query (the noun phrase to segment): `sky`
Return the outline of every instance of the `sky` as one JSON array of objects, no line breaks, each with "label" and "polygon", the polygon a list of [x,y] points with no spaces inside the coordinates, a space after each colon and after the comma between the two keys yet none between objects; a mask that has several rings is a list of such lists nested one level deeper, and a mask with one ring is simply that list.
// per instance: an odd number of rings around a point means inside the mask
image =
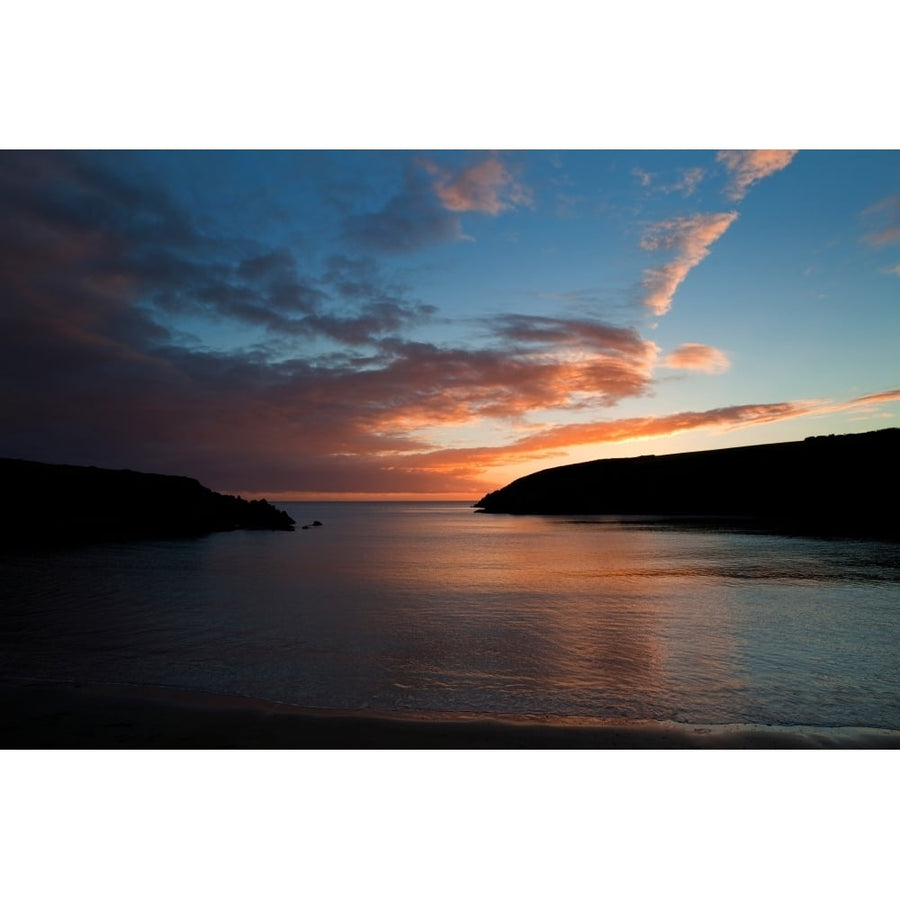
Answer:
[{"label": "sky", "polygon": [[473,500],[528,472],[576,461],[796,440],[815,434],[859,432],[898,425],[900,380],[900,153],[888,150],[426,150],[187,151],[5,151],[0,154],[0,456],[190,475],[216,490],[280,499],[421,496]]}]

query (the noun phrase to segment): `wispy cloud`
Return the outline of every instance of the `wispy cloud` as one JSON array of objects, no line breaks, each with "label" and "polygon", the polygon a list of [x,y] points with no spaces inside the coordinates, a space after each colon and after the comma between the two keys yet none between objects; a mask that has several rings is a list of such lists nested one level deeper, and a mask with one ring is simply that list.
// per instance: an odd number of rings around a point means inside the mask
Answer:
[{"label": "wispy cloud", "polygon": [[434,178],[433,187],[445,210],[455,212],[479,212],[494,216],[517,206],[529,206],[534,202],[531,190],[519,181],[501,159],[496,154],[455,173],[430,160],[421,160],[420,165]]},{"label": "wispy cloud", "polygon": [[743,199],[752,184],[781,170],[789,165],[798,151],[794,150],[724,150],[717,153],[717,161],[723,164],[732,175],[732,180],[726,192],[729,198],[736,201]]},{"label": "wispy cloud", "polygon": [[481,478],[491,469],[550,458],[559,451],[580,446],[609,444],[663,437],[696,430],[729,431],[802,417],[850,410],[857,407],[869,409],[869,417],[877,417],[879,404],[900,402],[900,390],[893,390],[840,402],[817,400],[738,405],[699,411],[686,411],[669,415],[626,418],[601,422],[563,425],[544,429],[502,446],[415,452],[403,458],[402,464],[412,470],[452,473],[457,478]]},{"label": "wispy cloud", "polygon": [[880,247],[885,246],[888,244],[900,242],[900,225],[887,226],[879,231],[868,234],[866,238],[873,246]]},{"label": "wispy cloud", "polygon": [[832,412],[838,412],[857,407],[870,406],[875,407],[882,403],[895,402],[900,401],[900,389],[895,390],[890,390],[862,396],[851,400],[840,403],[833,403],[826,406],[823,411]]},{"label": "wispy cloud", "polygon": [[646,231],[641,241],[642,248],[649,251],[664,249],[675,251],[675,259],[665,265],[645,270],[643,281],[645,306],[655,315],[662,316],[669,310],[675,292],[691,270],[708,255],[710,246],[719,239],[737,218],[738,214],[733,211],[726,213],[698,214],[688,218],[677,218],[664,221],[653,226]]},{"label": "wispy cloud", "polygon": [[[645,270],[643,279],[644,305],[655,315],[660,316],[669,311],[675,293],[690,271],[706,257],[712,244],[722,236],[739,215],[735,211],[720,213],[703,213],[688,217],[673,218],[654,225],[646,231],[641,242],[642,249],[653,251],[662,249],[675,250],[676,256],[671,262]],[[784,168],[790,163],[797,151],[789,150],[752,150],[748,151],[719,151],[717,158],[733,175],[727,194],[734,200],[742,200],[751,184]],[[682,170],[679,179],[672,183],[657,186],[654,190],[670,193],[677,191],[688,197],[706,175],[705,170],[699,167]],[[631,171],[645,186],[649,186],[654,175],[637,168]]]},{"label": "wispy cloud", "polygon": [[883,247],[889,244],[900,242],[900,194],[888,198],[867,208],[862,214],[865,221],[872,230],[864,234],[864,241],[877,248]]},{"label": "wispy cloud", "polygon": [[664,365],[669,368],[694,370],[714,374],[726,371],[730,366],[730,361],[724,352],[713,347],[698,343],[684,343],[667,355],[664,359]]},{"label": "wispy cloud", "polygon": [[657,192],[666,194],[679,193],[686,197],[691,196],[706,175],[706,171],[701,167],[693,167],[678,170],[678,177],[673,182],[652,184],[657,177],[656,173],[647,172],[639,167],[634,167],[630,172],[638,181],[642,187],[649,188],[651,193]]},{"label": "wispy cloud", "polygon": [[677,192],[682,194],[686,197],[692,195],[705,176],[705,170],[699,167],[693,167],[682,171],[677,181],[670,185],[667,185],[662,188],[666,193]]},{"label": "wispy cloud", "polygon": [[628,418],[596,423],[574,424],[546,428],[504,445],[457,448],[397,447],[394,452],[376,453],[374,443],[365,454],[345,456],[332,460],[313,457],[311,463],[297,462],[301,466],[311,465],[318,467],[321,485],[337,490],[365,490],[354,486],[375,478],[385,491],[445,491],[468,492],[474,497],[500,486],[489,477],[492,470],[550,459],[567,449],[589,445],[594,446],[666,436],[699,429],[725,430],[769,423],[808,414],[815,411],[815,404],[793,403],[774,403],[739,406],[654,417]]},{"label": "wispy cloud", "polygon": [[631,173],[643,187],[649,187],[653,178],[653,174],[644,170],[639,167],[634,167],[631,171]]}]

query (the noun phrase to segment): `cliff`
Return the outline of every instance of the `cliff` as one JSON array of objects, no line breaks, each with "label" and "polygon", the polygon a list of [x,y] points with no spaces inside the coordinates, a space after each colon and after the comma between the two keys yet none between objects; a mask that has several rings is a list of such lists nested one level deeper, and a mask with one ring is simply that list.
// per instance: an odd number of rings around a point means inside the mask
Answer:
[{"label": "cliff", "polygon": [[0,537],[5,543],[52,544],[107,539],[126,539],[144,537],[183,537],[237,529],[293,530],[294,519],[263,500],[248,501],[238,497],[216,493],[192,478],[78,466],[47,464],[15,459],[0,459]]},{"label": "cliff", "polygon": [[475,506],[488,513],[540,514],[591,514],[750,518],[768,526],[817,533],[899,537],[898,510],[900,495],[897,468],[900,457],[900,428],[860,434],[809,438],[803,441],[657,456],[600,460],[542,470],[519,479],[481,499]]}]

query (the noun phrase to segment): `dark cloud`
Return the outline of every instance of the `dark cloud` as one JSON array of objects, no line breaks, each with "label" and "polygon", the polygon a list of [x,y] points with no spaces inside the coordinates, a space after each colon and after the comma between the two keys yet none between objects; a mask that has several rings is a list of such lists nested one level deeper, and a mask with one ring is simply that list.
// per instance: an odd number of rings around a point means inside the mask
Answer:
[{"label": "dark cloud", "polygon": [[0,212],[2,216],[2,256],[7,274],[19,279],[18,296],[23,297],[22,277],[30,289],[44,291],[44,304],[57,305],[67,318],[79,305],[89,308],[95,320],[102,313],[101,293],[107,292],[106,306],[128,307],[140,300],[142,317],[149,327],[155,309],[165,317],[179,314],[235,320],[286,336],[305,337],[323,336],[357,345],[426,319],[432,308],[408,299],[401,290],[382,284],[375,261],[333,257],[322,278],[301,274],[292,253],[280,247],[248,255],[239,243],[205,237],[161,189],[140,185],[104,169],[107,156],[69,153],[27,154],[11,153],[0,156]]},{"label": "dark cloud", "polygon": [[511,314],[491,320],[490,325],[496,334],[509,341],[529,344],[558,345],[578,345],[600,352],[611,352],[632,355],[641,355],[651,346],[634,328],[613,326],[600,322],[589,320]]},{"label": "dark cloud", "polygon": [[[0,288],[3,298],[0,334],[0,454],[59,461],[189,472],[217,480],[237,471],[256,483],[258,473],[294,470],[302,447],[325,457],[352,446],[358,454],[412,446],[411,442],[382,437],[375,426],[380,401],[370,395],[361,416],[354,411],[365,380],[356,369],[367,357],[339,354],[316,366],[297,357],[292,338],[326,337],[339,344],[361,346],[385,339],[427,318],[434,310],[407,297],[404,288],[385,282],[375,261],[335,256],[321,278],[303,277],[292,254],[281,247],[248,254],[243,247],[205,237],[153,181],[133,184],[110,168],[104,155],[0,153]],[[290,364],[275,362],[263,343],[248,352],[216,353],[183,343],[172,323],[179,313],[259,327],[272,335],[281,357],[294,350]]]},{"label": "dark cloud", "polygon": [[458,216],[444,208],[430,184],[414,166],[408,166],[401,191],[389,200],[382,209],[373,213],[349,215],[344,222],[343,236],[349,242],[366,250],[379,253],[398,254],[413,252],[431,244],[457,241],[463,236]]},{"label": "dark cloud", "polygon": [[237,267],[238,274],[243,277],[256,280],[262,280],[268,277],[277,278],[291,271],[294,266],[294,260],[292,254],[285,250],[277,250],[242,260]]},{"label": "dark cloud", "polygon": [[[483,464],[433,456],[426,429],[492,419],[518,420],[535,411],[607,406],[649,390],[658,348],[634,331],[592,320],[510,315],[484,323],[490,337],[487,347],[445,346],[411,339],[409,332],[436,312],[389,278],[376,258],[336,253],[306,272],[290,249],[209,237],[132,159],[92,154],[4,154],[0,156],[0,274],[0,455],[190,474],[221,490],[460,491],[483,492],[475,478]],[[427,185],[409,175],[405,193],[389,203],[380,222],[359,220],[360,233],[386,241],[388,219],[404,210],[406,234],[393,233],[394,249],[419,238],[453,233],[454,216],[437,208]],[[182,317],[207,317],[249,334],[240,351],[221,352],[182,340]]]},{"label": "dark cloud", "polygon": [[421,445],[403,434],[394,419],[406,408],[412,416],[426,416],[440,401],[442,378],[415,378],[416,359],[372,346],[370,354],[337,354],[315,363],[296,356],[277,362],[263,349],[220,354],[178,343],[170,322],[175,314],[201,315],[261,327],[278,339],[323,336],[350,347],[388,340],[433,312],[384,279],[375,260],[333,256],[320,279],[301,276],[292,254],[281,248],[237,256],[238,247],[204,237],[163,192],[105,171],[103,157],[62,154],[3,154],[0,158],[0,250],[3,305],[0,311],[0,454],[64,462],[130,467],[195,474],[222,488],[365,489],[382,453],[408,452]]}]

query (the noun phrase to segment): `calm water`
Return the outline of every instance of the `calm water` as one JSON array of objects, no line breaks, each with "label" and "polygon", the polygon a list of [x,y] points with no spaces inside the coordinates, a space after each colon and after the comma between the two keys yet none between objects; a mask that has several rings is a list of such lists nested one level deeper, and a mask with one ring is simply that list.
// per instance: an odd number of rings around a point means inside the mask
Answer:
[{"label": "calm water", "polygon": [[[299,522],[296,533],[227,533],[194,540],[107,545],[62,552],[0,557],[0,676],[163,685],[271,699],[306,707],[570,715],[717,723],[900,726],[900,544],[836,541],[701,530],[590,518],[486,516],[460,503],[283,504]],[[322,528],[298,529],[316,518]]]}]

